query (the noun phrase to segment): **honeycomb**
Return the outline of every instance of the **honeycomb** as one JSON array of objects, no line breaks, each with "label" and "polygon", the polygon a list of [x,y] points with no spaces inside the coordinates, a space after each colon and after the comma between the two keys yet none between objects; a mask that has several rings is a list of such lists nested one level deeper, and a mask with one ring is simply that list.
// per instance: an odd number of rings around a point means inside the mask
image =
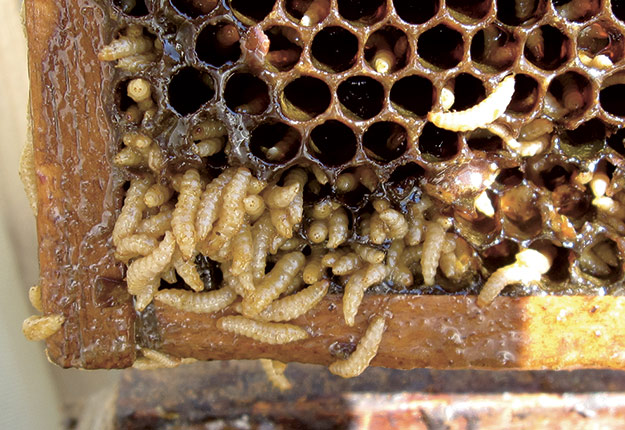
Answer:
[{"label": "honeycomb", "polygon": [[[249,167],[258,179],[273,180],[294,166],[318,167],[330,180],[306,191],[307,206],[329,195],[336,197],[349,212],[351,240],[358,243],[360,226],[369,216],[373,199],[384,198],[405,212],[406,204],[429,196],[479,261],[478,281],[454,283],[438,271],[434,287],[419,286],[418,277],[410,288],[390,288],[393,292],[465,294],[477,292],[488,274],[513,261],[520,248],[555,248],[554,263],[539,286],[509,286],[503,294],[622,294],[625,223],[624,159],[625,155],[625,1],[567,0],[424,0],[228,0],[114,0],[108,5],[112,39],[131,25],[143,27],[143,35],[153,41],[158,50],[149,63],[129,71],[117,68],[110,83],[111,116],[119,137],[139,126],[157,142],[165,159],[160,181],[191,167],[215,174],[229,165]],[[459,133],[438,127],[428,120],[428,112],[467,109],[482,101],[511,73],[516,81],[511,102],[493,125]],[[217,153],[201,159],[192,149],[194,128],[207,119],[217,119],[227,126],[228,144]],[[151,83],[156,112],[139,120],[128,113],[127,83],[139,76]],[[491,166],[489,185],[476,190],[458,186],[457,178],[478,175],[484,182]],[[494,213],[477,212],[473,206],[478,193],[485,191]],[[593,179],[602,174],[608,178],[603,190],[595,190]],[[355,186],[341,185],[355,175],[370,180]],[[199,257],[197,263],[210,274],[208,258]],[[539,143],[537,149],[524,149],[523,142]],[[311,222],[308,218],[299,229],[301,234]],[[388,241],[377,247],[388,250]],[[209,275],[219,283],[220,274]]]}]

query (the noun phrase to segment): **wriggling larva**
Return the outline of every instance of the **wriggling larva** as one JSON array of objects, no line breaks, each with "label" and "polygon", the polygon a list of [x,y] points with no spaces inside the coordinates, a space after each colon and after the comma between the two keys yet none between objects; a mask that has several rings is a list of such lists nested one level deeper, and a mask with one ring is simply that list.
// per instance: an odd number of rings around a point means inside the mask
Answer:
[{"label": "wriggling larva", "polygon": [[408,232],[408,224],[403,215],[399,212],[393,209],[385,209],[380,215],[380,219],[385,223],[389,230],[389,237],[392,239],[403,239]]},{"label": "wriggling larva", "polygon": [[355,322],[355,317],[364,295],[365,290],[370,287],[383,281],[388,274],[388,268],[383,264],[378,264],[372,265],[370,264],[351,275],[345,287],[343,299],[343,311],[345,320],[348,326],[353,326]]},{"label": "wriggling larva", "polygon": [[198,272],[193,258],[185,260],[177,247],[172,257],[172,264],[178,274],[183,279],[185,283],[195,291],[202,291],[204,288],[204,284]]},{"label": "wriggling larva", "polygon": [[37,181],[38,181],[35,170],[34,148],[32,141],[26,143],[21,153],[19,165],[19,175],[25,192],[28,198],[29,203],[34,214],[37,215],[37,208],[38,204],[37,195]]},{"label": "wriggling larva", "polygon": [[136,359],[132,367],[141,370],[149,370],[161,368],[174,368],[180,365],[197,361],[192,358],[179,358],[152,349],[142,348],[141,352],[143,356]]},{"label": "wriggling larva", "polygon": [[250,228],[246,225],[244,225],[239,232],[233,239],[232,244],[233,244],[232,255],[233,257],[230,272],[235,276],[241,275],[243,273],[250,270],[252,261],[254,244]]},{"label": "wriggling larva", "polygon": [[120,214],[115,224],[112,235],[114,245],[117,246],[122,238],[133,234],[137,228],[141,220],[142,214],[146,207],[144,200],[144,196],[153,181],[148,177],[143,178],[132,180],[129,188]]},{"label": "wriggling larva", "polygon": [[181,311],[196,313],[212,313],[217,312],[225,308],[234,302],[237,296],[231,287],[226,286],[216,290],[199,293],[185,290],[175,289],[167,289],[158,291],[155,295],[155,300]]},{"label": "wriggling larva", "polygon": [[344,255],[337,259],[335,263],[331,266],[333,274],[338,276],[347,275],[352,273],[359,269],[362,265],[362,261],[356,253],[351,252]]},{"label": "wriggling larva", "polygon": [[158,244],[157,238],[147,234],[134,234],[129,236],[128,236],[121,239],[115,251],[115,258],[122,261],[126,261],[137,256],[144,256],[150,254],[155,249]]},{"label": "wriggling larva", "polygon": [[279,235],[287,239],[292,237],[293,233],[293,227],[290,221],[289,217],[289,213],[288,209],[284,208],[274,208],[269,211],[272,223],[276,230]]},{"label": "wriggling larva", "polygon": [[354,244],[353,248],[358,255],[359,255],[361,259],[369,263],[375,264],[383,262],[385,258],[385,253],[382,251],[372,247],[366,245],[358,244]]},{"label": "wriggling larva", "polygon": [[271,344],[284,344],[305,339],[311,336],[302,328],[292,324],[282,323],[260,322],[241,316],[227,316],[220,318],[217,322],[217,327],[222,330],[248,337],[260,342]]},{"label": "wriggling larva", "polygon": [[252,317],[256,315],[264,309],[284,292],[291,282],[301,269],[305,262],[305,256],[300,252],[294,252],[285,255],[280,259],[272,269],[261,281],[253,293],[248,296],[243,298],[242,305],[242,310],[244,315]]},{"label": "wriggling larva", "polygon": [[265,275],[266,260],[271,242],[276,233],[271,221],[269,214],[266,213],[254,224],[252,228],[254,240],[254,246],[252,264],[252,270],[255,281],[260,279]]},{"label": "wriggling larva", "polygon": [[32,316],[23,321],[22,332],[27,339],[33,341],[38,341],[46,339],[58,331],[62,326],[66,318],[61,314],[53,314],[55,315],[37,316]]},{"label": "wriggling larva", "polygon": [[376,355],[384,333],[386,328],[386,322],[384,318],[380,316],[375,316],[372,320],[363,336],[359,342],[354,352],[345,360],[338,360],[329,365],[329,371],[334,374],[344,378],[348,378],[358,376],[365,370]]},{"label": "wriggling larva", "polygon": [[224,188],[231,180],[234,175],[235,169],[228,169],[208,184],[202,195],[198,209],[196,221],[196,231],[199,241],[204,240],[212,230],[214,222],[216,221],[219,213],[219,208],[221,204]]},{"label": "wriggling larva", "polygon": [[238,168],[231,181],[224,187],[223,196],[223,202],[220,209],[217,222],[208,239],[208,243],[206,255],[212,255],[221,249],[233,237],[243,224],[246,215],[244,209],[243,200],[246,195],[247,187],[251,177],[250,171],[245,168]]},{"label": "wriggling larva", "polygon": [[141,221],[136,230],[137,234],[145,233],[154,237],[159,237],[163,235],[171,229],[171,219],[173,214],[174,204],[168,203],[160,207],[159,213],[152,216]]},{"label": "wriggling larva", "polygon": [[300,184],[295,182],[282,187],[275,185],[270,187],[265,190],[264,195],[265,202],[269,208],[287,208],[293,201],[293,200],[300,190]]},{"label": "wriggling larva", "polygon": [[33,285],[29,290],[28,294],[29,300],[32,306],[39,312],[43,312],[42,299],[42,290],[40,285]]},{"label": "wriggling larva", "polygon": [[335,210],[330,217],[328,221],[328,237],[327,248],[336,248],[347,240],[349,232],[349,220],[346,211],[342,207]]},{"label": "wriggling larva", "polygon": [[470,131],[494,122],[504,112],[511,100],[514,92],[515,82],[514,75],[509,75],[501,81],[490,95],[485,99],[473,107],[463,111],[451,112],[428,112],[428,120],[438,127],[453,131]]},{"label": "wriggling larva", "polygon": [[151,50],[153,46],[152,42],[149,38],[141,36],[135,37],[122,36],[117,39],[113,40],[110,44],[103,47],[98,54],[98,59],[101,61],[112,61],[138,54],[142,54]]},{"label": "wriggling larva", "polygon": [[258,314],[255,318],[262,321],[268,321],[279,322],[292,320],[306,313],[317,305],[327,293],[329,286],[329,280],[322,280],[292,295],[287,296],[270,304],[267,308]]},{"label": "wriggling larva", "polygon": [[292,386],[288,379],[284,374],[287,366],[286,364],[279,361],[267,359],[259,359],[261,365],[268,379],[272,384],[275,387],[282,391],[288,390],[292,388]]},{"label": "wriggling larva", "polygon": [[171,198],[173,194],[173,190],[168,187],[161,184],[153,184],[147,191],[144,197],[144,201],[147,207],[158,207],[166,203]]},{"label": "wriggling larva", "polygon": [[322,255],[313,255],[309,257],[307,262],[303,269],[302,276],[303,279],[306,284],[312,284],[319,281],[324,277],[325,273],[325,269],[322,263]]},{"label": "wriggling larva", "polygon": [[126,279],[127,281],[128,292],[133,295],[138,295],[145,291],[156,278],[160,279],[160,273],[164,271],[168,266],[172,258],[176,244],[173,234],[167,231],[164,238],[156,249],[149,255],[138,259],[132,262],[128,267]]},{"label": "wriggling larva", "polygon": [[253,219],[257,218],[261,216],[265,209],[265,205],[264,201],[261,196],[255,195],[248,195],[244,200],[244,208],[247,214]]},{"label": "wriggling larva", "polygon": [[304,170],[297,168],[288,172],[285,178],[285,185],[298,184],[300,189],[293,200],[292,204],[288,206],[288,210],[289,220],[292,226],[294,226],[302,221],[303,213],[303,191],[308,179],[308,175]]},{"label": "wriggling larva", "polygon": [[433,285],[443,245],[444,245],[445,232],[439,224],[435,222],[426,222],[426,230],[421,261],[422,271],[425,285]]},{"label": "wriggling larva", "polygon": [[193,255],[197,241],[197,237],[195,225],[195,221],[202,191],[201,180],[198,170],[193,169],[188,169],[184,175],[180,187],[180,193],[173,214],[171,223],[174,236],[182,254],[185,259],[190,259]]}]

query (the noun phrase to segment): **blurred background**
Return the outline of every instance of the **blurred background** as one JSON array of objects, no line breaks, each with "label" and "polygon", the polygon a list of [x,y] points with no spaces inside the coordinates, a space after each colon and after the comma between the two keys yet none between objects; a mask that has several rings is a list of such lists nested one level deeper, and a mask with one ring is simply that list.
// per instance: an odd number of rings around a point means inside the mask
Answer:
[{"label": "blurred background", "polygon": [[0,429],[53,429],[67,427],[70,423],[62,421],[77,414],[88,395],[113,385],[119,378],[121,372],[62,370],[48,363],[45,357],[43,343],[34,343],[26,341],[21,332],[21,322],[36,311],[30,306],[27,297],[28,288],[38,282],[38,271],[36,247],[35,221],[18,176],[19,157],[26,138],[27,123],[28,81],[25,38],[21,20],[21,0],[0,0],[0,104],[0,176],[4,185],[0,190],[0,290],[4,299],[0,301],[0,382]]}]

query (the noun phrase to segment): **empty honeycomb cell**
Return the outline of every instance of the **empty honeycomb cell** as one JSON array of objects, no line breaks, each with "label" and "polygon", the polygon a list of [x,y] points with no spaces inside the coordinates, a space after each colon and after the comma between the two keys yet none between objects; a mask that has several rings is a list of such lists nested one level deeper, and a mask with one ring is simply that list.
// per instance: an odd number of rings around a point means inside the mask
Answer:
[{"label": "empty honeycomb cell", "polygon": [[296,120],[303,121],[311,119],[326,111],[330,105],[331,101],[331,94],[330,90],[325,82],[319,79],[308,76],[301,76],[292,81],[285,87],[280,99],[281,107],[284,114],[290,118]]},{"label": "empty honeycomb cell", "polygon": [[257,115],[260,114],[266,110],[270,101],[269,90],[267,84],[259,78],[249,73],[234,73],[228,80],[225,87],[224,94],[226,105],[233,111],[237,113]]},{"label": "empty honeycomb cell", "polygon": [[506,111],[513,114],[526,114],[532,112],[536,107],[540,100],[540,95],[539,84],[532,76],[524,74],[519,74],[515,76],[515,90]]},{"label": "empty honeycomb cell", "polygon": [[403,78],[394,83],[390,92],[390,100],[394,108],[406,115],[421,117],[425,117],[432,108],[436,96],[435,89],[432,83],[428,78],[417,75],[411,75]]},{"label": "empty honeycomb cell", "polygon": [[625,103],[623,102],[625,99],[625,74],[622,73],[613,75],[605,80],[602,85],[599,95],[599,102],[604,111],[612,115],[619,117],[625,117]]},{"label": "empty honeycomb cell", "polygon": [[[464,210],[456,210],[454,216],[457,232],[470,243],[477,247],[482,247],[491,242],[500,234],[501,226],[499,220],[494,217],[488,217],[478,212],[470,213]],[[496,205],[495,196],[489,196],[491,201]]]},{"label": "empty honeycomb cell", "polygon": [[331,4],[330,0],[286,0],[284,8],[287,13],[299,24],[305,27],[312,27],[323,21],[329,15],[331,8]]},{"label": "empty honeycomb cell", "polygon": [[467,146],[474,151],[495,152],[503,149],[503,141],[500,137],[484,129],[478,129],[467,134],[466,138]]},{"label": "empty honeycomb cell", "polygon": [[527,25],[533,23],[542,17],[546,9],[546,0],[497,0],[496,5],[497,17],[502,23],[515,26],[518,25]]},{"label": "empty honeycomb cell", "polygon": [[136,17],[140,17],[149,14],[149,11],[146,4],[144,0],[113,0],[113,5],[117,7],[124,14]]},{"label": "empty honeycomb cell", "polygon": [[450,69],[458,65],[462,59],[464,54],[464,46],[462,34],[446,25],[440,24],[420,35],[417,41],[417,53],[423,60],[436,67],[442,69]]},{"label": "empty honeycomb cell", "polygon": [[492,5],[492,0],[447,0],[446,5],[454,12],[456,12],[456,17],[463,22],[472,22],[476,20],[480,20],[486,17],[490,10]]},{"label": "empty honeycomb cell", "polygon": [[371,77],[363,76],[351,77],[339,84],[337,91],[337,96],[347,115],[354,116],[358,119],[364,120],[369,119],[377,115],[382,110],[384,103],[384,88],[381,83]]},{"label": "empty honeycomb cell", "polygon": [[250,25],[264,20],[274,8],[276,0],[256,0],[252,1],[248,0],[230,0],[230,5],[231,9],[237,18],[246,25]]},{"label": "empty honeycomb cell", "polygon": [[428,122],[424,127],[422,132],[418,139],[418,147],[422,154],[430,161],[446,161],[455,157],[458,153],[460,149],[460,137],[458,133],[436,127],[434,124]]},{"label": "empty honeycomb cell", "polygon": [[212,99],[215,93],[213,81],[211,77],[208,73],[192,67],[185,67],[180,70],[171,78],[168,89],[169,103],[176,112],[182,115],[186,115],[197,111],[203,105]]},{"label": "empty honeycomb cell", "polygon": [[522,171],[517,167],[510,168],[501,169],[499,175],[495,178],[496,182],[502,185],[507,188],[514,187],[520,184],[524,180],[524,175]]},{"label": "empty honeycomb cell", "polygon": [[397,14],[402,20],[410,24],[422,24],[428,21],[437,14],[440,8],[440,0],[426,0],[417,2],[413,0],[393,0],[393,5]]},{"label": "empty honeycomb cell", "polygon": [[607,142],[610,148],[611,148],[615,151],[622,156],[625,156],[625,128],[620,128],[617,132],[613,134],[608,138]]},{"label": "empty honeycomb cell", "polygon": [[300,58],[302,50],[301,43],[301,35],[296,29],[286,26],[274,26],[264,31],[270,41],[269,50],[266,56],[267,61],[279,71],[287,71],[293,68],[298,62]]},{"label": "empty honeycomb cell", "polygon": [[252,131],[249,144],[251,153],[257,157],[269,163],[278,164],[283,164],[293,159],[299,151],[301,144],[301,134],[294,128],[282,122],[267,122],[261,124]]},{"label": "empty honeycomb cell", "polygon": [[492,69],[496,71],[504,71],[511,67],[518,57],[520,50],[520,46],[518,41],[510,31],[498,25],[493,24],[477,32],[471,42],[470,52],[473,60],[480,66],[484,66],[487,70]]},{"label": "empty honeycomb cell", "polygon": [[559,68],[570,60],[572,52],[571,42],[568,37],[561,32],[558,28],[548,25],[544,25],[535,29],[528,35],[524,48],[524,55],[532,64],[541,69],[551,71]]},{"label": "empty honeycomb cell", "polygon": [[195,50],[199,60],[211,66],[220,67],[227,63],[232,63],[237,61],[241,54],[240,41],[239,43],[240,36],[237,28],[233,23],[227,22],[206,25],[199,33],[197,37]]},{"label": "empty honeycomb cell", "polygon": [[606,128],[604,122],[597,118],[593,118],[585,122],[573,130],[566,130],[560,137],[560,146],[567,155],[576,157],[580,159],[587,159],[593,156],[604,147],[606,135]]},{"label": "empty honeycomb cell", "polygon": [[171,0],[171,3],[177,11],[181,14],[186,16],[190,18],[195,18],[209,13],[217,6],[218,0]]},{"label": "empty honeycomb cell", "polygon": [[514,237],[524,239],[536,236],[542,230],[542,221],[540,213],[537,206],[538,196],[529,186],[519,185],[506,191],[501,197],[500,202],[500,206],[507,222],[505,223],[506,233]]},{"label": "empty honeycomb cell", "polygon": [[315,35],[311,47],[311,52],[314,60],[316,60],[316,66],[324,70],[337,73],[342,72],[351,68],[355,64],[359,45],[358,38],[348,30],[337,26],[331,26],[323,29]]},{"label": "empty honeycomb cell", "polygon": [[404,68],[409,60],[410,46],[409,41],[405,33],[396,27],[386,26],[370,35],[365,45],[364,52],[365,59],[370,67],[378,73],[393,73]]},{"label": "empty honeycomb cell", "polygon": [[611,0],[611,4],[612,12],[616,18],[622,21],[625,21],[625,0]]},{"label": "empty honeycomb cell", "polygon": [[405,151],[407,147],[407,132],[405,128],[397,123],[384,121],[372,124],[363,135],[363,146],[368,157],[378,162],[382,163],[389,162],[401,156]]},{"label": "empty honeycomb cell", "polygon": [[581,117],[591,106],[594,99],[591,85],[589,79],[585,76],[572,70],[556,77],[550,82],[545,99],[545,112],[555,119],[568,119]]},{"label": "empty honeycomb cell", "polygon": [[361,24],[370,25],[382,20],[386,14],[386,0],[337,0],[338,9],[339,13],[344,19]]},{"label": "empty honeycomb cell", "polygon": [[[606,22],[600,21],[589,25],[580,31],[578,38],[578,47],[580,51],[580,58],[584,64],[591,65],[595,65],[601,68],[607,68],[619,61],[624,57],[625,49],[625,40],[622,33],[614,26]],[[590,60],[583,58],[584,54],[591,58]],[[593,58],[596,61],[592,62]]]},{"label": "empty honeycomb cell", "polygon": [[557,186],[569,183],[572,175],[572,167],[557,163],[554,163],[549,160],[537,160],[537,162],[530,166],[528,166],[528,176],[530,180],[540,187],[544,187],[550,191],[554,191]]},{"label": "empty honeycomb cell", "polygon": [[580,22],[584,22],[597,15],[601,9],[601,0],[552,0],[557,13],[569,21]]},{"label": "empty honeycomb cell", "polygon": [[396,200],[402,200],[406,198],[416,190],[419,190],[420,181],[425,177],[425,171],[423,167],[413,161],[397,167],[389,177],[388,180],[385,184],[385,188],[391,193]]},{"label": "empty honeycomb cell", "polygon": [[470,74],[466,73],[462,73],[452,79],[452,80],[449,84],[453,87],[454,99],[454,103],[451,107],[452,110],[462,111],[472,107],[482,101],[486,96],[486,91],[481,80]]},{"label": "empty honeycomb cell", "polygon": [[349,161],[355,156],[357,149],[357,140],[355,135],[350,127],[337,120],[329,120],[324,123],[314,128],[311,132],[308,147],[313,157],[325,165],[330,167],[339,166]]}]

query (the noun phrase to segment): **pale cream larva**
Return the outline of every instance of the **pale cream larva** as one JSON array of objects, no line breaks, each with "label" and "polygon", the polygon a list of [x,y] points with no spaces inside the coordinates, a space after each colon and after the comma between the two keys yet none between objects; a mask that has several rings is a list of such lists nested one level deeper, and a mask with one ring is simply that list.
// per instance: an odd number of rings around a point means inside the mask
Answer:
[{"label": "pale cream larva", "polygon": [[377,354],[384,333],[386,329],[386,320],[381,316],[375,316],[370,323],[365,333],[359,342],[354,352],[346,359],[333,362],[329,367],[330,372],[344,378],[349,378],[358,376],[368,367],[370,363]]}]

